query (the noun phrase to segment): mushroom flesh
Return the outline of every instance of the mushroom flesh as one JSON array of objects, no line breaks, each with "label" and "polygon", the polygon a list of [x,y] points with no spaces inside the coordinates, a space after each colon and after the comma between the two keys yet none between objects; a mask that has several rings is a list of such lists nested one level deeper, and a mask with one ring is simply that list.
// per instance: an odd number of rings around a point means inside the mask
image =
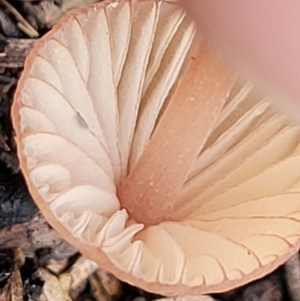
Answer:
[{"label": "mushroom flesh", "polygon": [[12,108],[12,115],[21,167],[31,194],[47,220],[62,236],[85,255],[121,279],[149,291],[167,295],[208,293],[226,291],[263,276],[282,264],[298,250],[300,231],[300,175],[299,128],[271,107],[269,99],[261,99],[254,92],[250,83],[244,83],[214,54],[205,45],[196,31],[193,23],[175,1],[161,0],[122,0],[103,2],[71,12],[54,26],[52,30],[38,42],[27,58],[24,71],[17,88]]}]

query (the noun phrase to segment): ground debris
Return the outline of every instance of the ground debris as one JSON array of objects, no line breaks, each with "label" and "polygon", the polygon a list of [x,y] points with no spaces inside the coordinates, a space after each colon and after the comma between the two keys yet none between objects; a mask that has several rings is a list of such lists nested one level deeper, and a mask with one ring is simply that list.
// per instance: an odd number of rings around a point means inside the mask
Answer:
[{"label": "ground debris", "polygon": [[213,295],[217,300],[224,301],[291,301],[286,293],[286,290],[284,285],[282,268],[280,268],[271,274],[261,279],[254,281],[251,283],[226,293]]},{"label": "ground debris", "polygon": [[293,256],[290,259],[284,266],[285,280],[288,292],[292,301],[300,301],[300,262],[299,253],[298,253]]},{"label": "ground debris", "polygon": [[100,268],[95,271],[95,272],[92,276],[96,277],[97,279],[97,281],[99,281],[105,290],[107,295],[111,297],[110,298],[119,296],[121,292],[121,284],[119,280],[111,274]]},{"label": "ground debris", "polygon": [[11,274],[7,284],[5,285],[3,289],[0,290],[0,300],[3,301],[23,301],[23,284],[21,278],[20,271],[18,270],[14,270]]},{"label": "ground debris", "polygon": [[60,275],[59,278],[64,288],[73,299],[76,299],[84,290],[87,284],[88,278],[91,275],[98,269],[98,265],[93,261],[87,258],[82,256],[73,264],[69,271]]},{"label": "ground debris", "polygon": [[[4,173],[5,172],[1,173],[1,162],[0,164],[0,229],[7,226],[18,224],[30,221],[37,213],[37,209],[30,196],[29,195],[26,187],[21,176],[19,175],[15,175],[5,179]],[[1,181],[1,176],[2,178],[2,184]]]},{"label": "ground debris", "polygon": [[[113,300],[113,296],[116,296],[121,290],[121,282],[110,274],[99,268],[96,263],[82,256],[80,256],[68,269],[64,263],[63,265],[66,269],[57,274],[52,272],[54,261],[49,266],[40,269],[40,274],[45,282],[40,300],[55,301],[63,300],[64,301],[80,300],[89,298],[96,301],[109,301]],[[110,282],[110,285],[114,288],[108,289],[107,282]]]},{"label": "ground debris", "polygon": [[64,292],[61,286],[58,278],[46,270],[44,269],[40,269],[41,275],[43,279],[45,282],[43,287],[42,294],[41,298],[46,300],[49,301],[68,301],[65,298]]},{"label": "ground debris", "polygon": [[45,265],[49,263],[51,259],[61,260],[70,257],[78,252],[66,242],[49,226],[41,215],[38,215],[28,222],[20,224],[17,224],[0,229],[0,249],[6,249],[20,247],[28,257],[34,257],[35,253],[40,262],[40,265]]},{"label": "ground debris", "polygon": [[23,9],[29,16],[34,19],[39,28],[44,29],[50,29],[55,23],[59,19],[68,11],[74,8],[80,7],[100,1],[98,0],[61,0],[58,4],[52,1],[41,1],[36,4],[29,1],[25,1],[22,3]]},{"label": "ground debris", "polygon": [[33,47],[37,40],[35,39],[25,39],[5,38],[0,36],[0,68],[18,68],[23,67],[24,63],[24,61],[31,48]]},{"label": "ground debris", "polygon": [[89,282],[91,289],[92,294],[97,301],[111,301],[111,300],[119,297],[121,292],[121,284],[119,280],[109,273],[99,268],[97,271],[92,274],[89,278]]},{"label": "ground debris", "polygon": [[39,34],[30,24],[18,11],[16,8],[7,1],[5,0],[0,0],[0,4],[5,7],[7,11],[13,15],[17,22],[17,27],[25,34],[29,37],[34,38],[38,37],[40,35]]},{"label": "ground debris", "polygon": [[10,266],[6,273],[10,276],[5,279],[1,279],[0,284],[0,301],[39,301],[38,297],[40,294],[40,287],[42,284],[41,280],[37,278],[34,281],[33,277],[34,273],[28,273],[27,270],[25,256],[20,248],[16,248],[6,253],[7,257],[10,262]]},{"label": "ground debris", "polygon": [[16,38],[22,36],[21,32],[20,31],[12,19],[5,11],[0,9],[0,29],[3,33],[6,36]]}]

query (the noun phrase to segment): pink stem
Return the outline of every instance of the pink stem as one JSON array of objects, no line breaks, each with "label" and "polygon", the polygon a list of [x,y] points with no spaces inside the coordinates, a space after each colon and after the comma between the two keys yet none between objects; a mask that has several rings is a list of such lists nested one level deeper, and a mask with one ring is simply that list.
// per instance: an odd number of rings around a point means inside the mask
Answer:
[{"label": "pink stem", "polygon": [[149,225],[156,224],[170,218],[178,194],[192,165],[207,139],[220,113],[234,82],[234,76],[230,74],[224,65],[204,47],[199,47],[187,66],[185,73],[178,85],[149,142],[143,154],[129,175],[121,181],[118,192],[122,207],[127,209],[131,219]]}]

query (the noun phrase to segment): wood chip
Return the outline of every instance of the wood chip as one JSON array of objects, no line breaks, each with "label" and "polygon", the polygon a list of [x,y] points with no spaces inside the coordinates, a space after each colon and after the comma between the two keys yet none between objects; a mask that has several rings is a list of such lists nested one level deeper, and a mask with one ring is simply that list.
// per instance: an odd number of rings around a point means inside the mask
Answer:
[{"label": "wood chip", "polygon": [[72,300],[69,294],[71,283],[72,280],[69,273],[66,273],[59,277],[59,282],[63,292],[64,298],[65,301],[72,301]]},{"label": "wood chip", "polygon": [[24,254],[20,248],[17,248],[13,250],[13,255],[14,266],[10,276],[6,284],[3,288],[0,289],[0,300],[3,301],[23,301],[23,284],[19,268],[24,264],[25,260]]},{"label": "wood chip", "polygon": [[[71,268],[69,272],[70,278],[71,280],[69,289],[75,289],[92,274],[98,269],[98,265],[93,261],[89,259],[82,256],[75,263]],[[60,276],[60,280],[62,277],[64,276]]]},{"label": "wood chip", "polygon": [[9,280],[10,286],[10,301],[23,301],[23,285],[19,269],[15,269],[17,270],[14,270]]},{"label": "wood chip", "polygon": [[111,297],[118,296],[121,290],[121,284],[119,280],[114,276],[106,271],[100,268],[90,277],[96,277],[105,290],[107,294],[107,295]]},{"label": "wood chip", "polygon": [[89,282],[91,287],[91,291],[94,297],[97,301],[110,301],[110,297],[108,296],[106,291],[102,285],[101,283],[101,279],[99,279],[98,275],[94,274],[89,277]]},{"label": "wood chip", "polygon": [[66,257],[65,259],[59,260],[59,261],[51,259],[49,265],[47,265],[47,269],[52,273],[56,275],[58,275],[67,267],[68,263],[68,259]]},{"label": "wood chip", "polygon": [[41,269],[41,274],[45,282],[43,288],[42,294],[45,296],[41,298],[46,298],[47,301],[68,301],[66,300],[65,299],[65,295],[60,283],[57,277],[48,272],[47,270],[43,269],[42,271]]}]

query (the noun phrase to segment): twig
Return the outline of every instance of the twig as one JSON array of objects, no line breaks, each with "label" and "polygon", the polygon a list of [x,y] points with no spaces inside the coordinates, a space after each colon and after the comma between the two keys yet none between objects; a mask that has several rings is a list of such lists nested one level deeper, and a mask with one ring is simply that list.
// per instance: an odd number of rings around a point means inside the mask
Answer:
[{"label": "twig", "polygon": [[25,34],[32,38],[35,38],[39,36],[38,32],[32,27],[14,7],[5,0],[0,0],[0,3],[2,3],[10,13],[14,15],[14,16],[18,22],[17,24],[18,28],[22,30]]},{"label": "twig", "polygon": [[32,39],[16,39],[8,38],[2,41],[7,45],[4,47],[4,51],[0,52],[0,68],[4,67],[5,68],[18,68],[23,67],[24,61],[29,51],[33,46],[36,42],[38,40]]},{"label": "twig", "polygon": [[39,34],[23,17],[14,7],[5,0],[0,0],[0,3],[4,6],[5,6],[8,11],[12,14],[13,14],[16,19],[18,22],[17,26],[27,35],[32,38],[35,38],[39,36]]}]

